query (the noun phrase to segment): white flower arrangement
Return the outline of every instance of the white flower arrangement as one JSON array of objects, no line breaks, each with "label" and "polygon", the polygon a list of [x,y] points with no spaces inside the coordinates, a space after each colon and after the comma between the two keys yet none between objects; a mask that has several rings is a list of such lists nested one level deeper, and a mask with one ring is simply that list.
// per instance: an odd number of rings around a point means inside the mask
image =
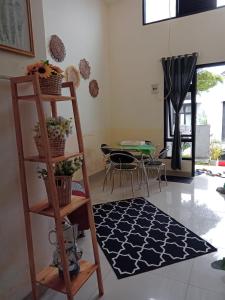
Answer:
[{"label": "white flower arrangement", "polygon": [[[46,125],[48,134],[48,138],[56,139],[58,138],[62,138],[64,139],[69,136],[72,132],[72,127],[71,123],[73,118],[67,119],[61,116],[59,116],[55,118],[51,117],[46,118]],[[34,126],[35,137],[40,137],[41,135],[40,125],[39,122]]]}]

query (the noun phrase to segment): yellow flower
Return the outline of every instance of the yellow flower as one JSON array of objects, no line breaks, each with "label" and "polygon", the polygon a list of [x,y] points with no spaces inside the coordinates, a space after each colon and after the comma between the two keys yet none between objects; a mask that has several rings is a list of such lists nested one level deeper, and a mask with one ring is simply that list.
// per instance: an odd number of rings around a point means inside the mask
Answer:
[{"label": "yellow flower", "polygon": [[52,70],[50,66],[46,64],[40,64],[38,67],[37,72],[39,73],[39,77],[42,78],[47,78],[51,76],[51,74]]},{"label": "yellow flower", "polygon": [[27,66],[27,75],[33,75],[36,73],[38,73],[39,77],[42,78],[47,78],[54,75],[58,75],[60,74],[62,75],[63,70],[60,70],[62,69],[58,67],[50,64],[49,63],[48,61],[38,61],[37,63],[33,64]]}]

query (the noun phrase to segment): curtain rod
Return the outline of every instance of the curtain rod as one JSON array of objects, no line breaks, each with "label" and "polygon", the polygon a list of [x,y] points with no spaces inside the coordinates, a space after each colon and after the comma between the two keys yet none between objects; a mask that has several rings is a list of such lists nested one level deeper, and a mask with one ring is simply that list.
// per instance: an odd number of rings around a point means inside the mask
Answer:
[{"label": "curtain rod", "polygon": [[168,57],[165,57],[161,58],[160,62],[161,61],[164,59],[178,58],[182,58],[188,56],[193,56],[193,55],[198,57],[199,53],[198,55],[198,52],[194,52],[190,54],[188,54],[180,55]]},{"label": "curtain rod", "polygon": [[10,80],[10,76],[2,75],[0,75],[0,80]]}]

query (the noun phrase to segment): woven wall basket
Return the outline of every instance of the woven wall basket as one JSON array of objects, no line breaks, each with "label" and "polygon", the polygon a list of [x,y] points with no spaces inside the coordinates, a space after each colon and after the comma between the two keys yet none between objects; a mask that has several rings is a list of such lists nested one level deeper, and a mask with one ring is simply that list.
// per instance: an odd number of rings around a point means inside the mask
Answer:
[{"label": "woven wall basket", "polygon": [[61,75],[53,75],[48,78],[39,78],[40,87],[42,94],[55,95],[61,95],[62,82],[63,76]]},{"label": "woven wall basket", "polygon": [[[63,138],[59,137],[59,138],[52,139],[54,138],[49,138],[50,150],[51,156],[54,157],[60,156],[64,156],[65,150],[65,144],[66,140]],[[34,137],[34,138],[39,155],[39,157],[45,157],[44,151],[44,147],[42,143],[42,141],[40,137]]]},{"label": "woven wall basket", "polygon": [[[70,176],[55,176],[55,184],[56,184],[58,199],[60,208],[62,206],[69,205],[67,204],[71,203],[71,191],[72,177]],[[47,193],[48,199],[50,206],[53,206],[53,201],[51,195],[51,191],[48,177],[45,177],[44,180]]]}]

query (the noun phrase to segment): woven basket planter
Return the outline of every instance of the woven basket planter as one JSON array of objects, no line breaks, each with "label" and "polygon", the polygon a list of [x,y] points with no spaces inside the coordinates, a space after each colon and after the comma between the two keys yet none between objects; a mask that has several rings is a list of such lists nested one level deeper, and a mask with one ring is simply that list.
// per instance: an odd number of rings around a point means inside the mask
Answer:
[{"label": "woven basket planter", "polygon": [[[55,184],[56,184],[58,199],[60,208],[61,207],[67,205],[70,203],[71,203],[71,191],[72,177],[70,176],[55,176]],[[48,177],[45,177],[44,180],[47,193],[48,199],[50,206],[53,206],[53,201],[51,195],[51,190]]]},{"label": "woven basket planter", "polygon": [[[59,138],[52,139],[54,138],[49,138],[50,149],[51,157],[63,156],[65,152],[65,141],[67,141],[63,138],[59,137]],[[39,137],[34,137],[34,138],[38,152],[40,157],[45,157],[44,151],[44,147],[42,143],[42,139]]]},{"label": "woven basket planter", "polygon": [[61,75],[53,75],[48,78],[39,78],[40,87],[42,94],[59,95],[61,95],[62,82],[63,76]]}]

